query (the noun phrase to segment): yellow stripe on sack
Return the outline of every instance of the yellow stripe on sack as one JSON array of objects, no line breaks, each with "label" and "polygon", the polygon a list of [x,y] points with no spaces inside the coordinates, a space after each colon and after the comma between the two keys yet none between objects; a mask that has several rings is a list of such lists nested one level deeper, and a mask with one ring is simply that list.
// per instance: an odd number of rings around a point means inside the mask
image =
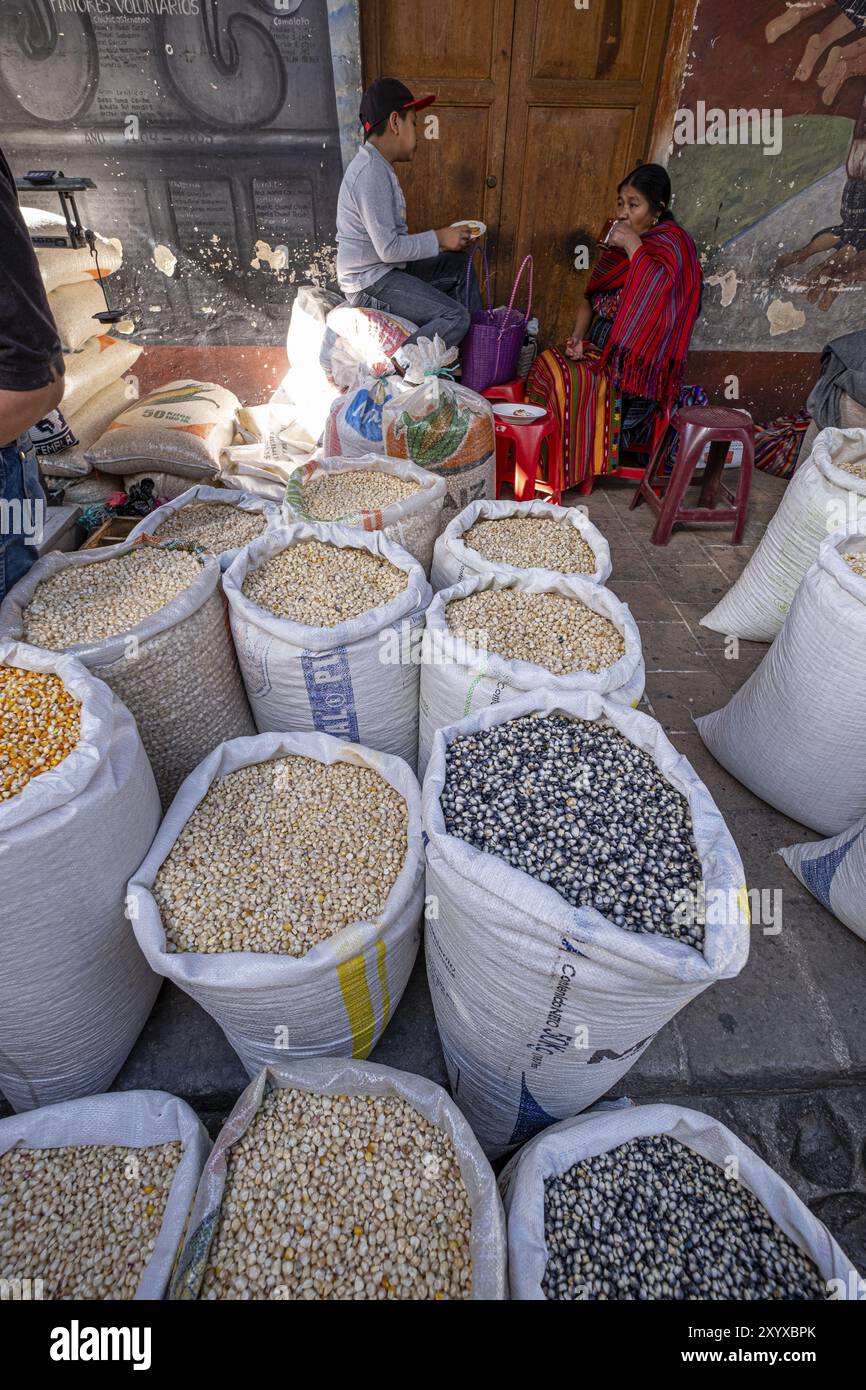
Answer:
[{"label": "yellow stripe on sack", "polygon": [[383,1029],[387,1026],[390,1015],[390,1003],[387,972],[386,947],[384,940],[380,939],[376,942],[377,960],[377,965],[383,1008],[383,1014],[382,1025]]},{"label": "yellow stripe on sack", "polygon": [[748,889],[746,885],[742,885],[738,893],[738,904],[749,925],[751,926],[751,915]]},{"label": "yellow stripe on sack", "polygon": [[365,960],[363,954],[337,965],[338,979],[352,1033],[352,1057],[365,1059],[372,1047],[375,1031],[375,1021],[372,998],[367,977]]}]

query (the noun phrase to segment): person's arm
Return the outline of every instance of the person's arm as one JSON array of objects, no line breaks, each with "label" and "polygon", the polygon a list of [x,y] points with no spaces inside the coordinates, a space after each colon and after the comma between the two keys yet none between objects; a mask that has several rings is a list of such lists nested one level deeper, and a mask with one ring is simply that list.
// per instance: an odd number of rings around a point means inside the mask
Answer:
[{"label": "person's arm", "polygon": [[377,163],[364,170],[355,183],[354,194],[359,213],[378,257],[383,264],[389,265],[431,258],[439,254],[440,244],[437,232],[433,230],[418,234],[403,233],[398,229],[394,206],[394,190],[387,169]]},{"label": "person's arm", "polygon": [[580,299],[573,332],[566,344],[566,355],[575,360],[579,360],[583,354],[583,341],[586,337],[594,317],[594,313],[589,299],[584,294]]},{"label": "person's arm", "polygon": [[0,443],[12,442],[61,404],[64,392],[64,378],[60,376],[48,385],[34,390],[0,390]]}]

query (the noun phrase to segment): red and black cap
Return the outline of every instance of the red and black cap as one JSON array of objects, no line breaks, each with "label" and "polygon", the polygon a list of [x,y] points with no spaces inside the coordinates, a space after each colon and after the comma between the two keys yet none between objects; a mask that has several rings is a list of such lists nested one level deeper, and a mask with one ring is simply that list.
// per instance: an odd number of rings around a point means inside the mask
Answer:
[{"label": "red and black cap", "polygon": [[382,121],[387,119],[393,111],[403,112],[411,109],[420,110],[432,104],[436,99],[435,95],[428,95],[415,99],[409,89],[399,80],[391,78],[380,78],[373,82],[363,95],[360,110],[360,120],[366,135]]}]

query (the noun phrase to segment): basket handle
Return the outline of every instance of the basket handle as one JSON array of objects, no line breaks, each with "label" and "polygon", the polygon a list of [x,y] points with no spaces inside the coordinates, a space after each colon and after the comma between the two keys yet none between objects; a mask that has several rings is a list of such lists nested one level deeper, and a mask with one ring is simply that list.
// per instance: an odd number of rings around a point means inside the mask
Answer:
[{"label": "basket handle", "polygon": [[518,286],[522,277],[524,269],[529,265],[529,281],[528,302],[524,320],[528,322],[531,316],[531,311],[533,291],[533,274],[534,264],[533,257],[530,253],[524,259],[517,273],[508,307],[509,312],[513,309],[514,301],[516,297]]},{"label": "basket handle", "polygon": [[485,274],[487,294],[487,307],[489,312],[492,305],[488,257],[486,248],[476,244],[469,255],[468,259],[464,298],[464,308],[469,309],[469,286],[476,253],[481,252]]}]

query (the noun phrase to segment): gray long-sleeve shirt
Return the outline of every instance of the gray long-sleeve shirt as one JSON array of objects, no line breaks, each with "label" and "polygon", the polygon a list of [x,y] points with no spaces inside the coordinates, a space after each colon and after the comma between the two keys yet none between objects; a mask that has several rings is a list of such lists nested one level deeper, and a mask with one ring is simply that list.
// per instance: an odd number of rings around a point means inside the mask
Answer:
[{"label": "gray long-sleeve shirt", "polygon": [[391,164],[370,144],[364,144],[346,169],[339,195],[337,209],[337,274],[341,290],[347,294],[368,288],[390,271],[405,269],[406,263],[439,255],[437,232],[433,230],[419,234],[408,234],[405,199],[398,179]]}]

